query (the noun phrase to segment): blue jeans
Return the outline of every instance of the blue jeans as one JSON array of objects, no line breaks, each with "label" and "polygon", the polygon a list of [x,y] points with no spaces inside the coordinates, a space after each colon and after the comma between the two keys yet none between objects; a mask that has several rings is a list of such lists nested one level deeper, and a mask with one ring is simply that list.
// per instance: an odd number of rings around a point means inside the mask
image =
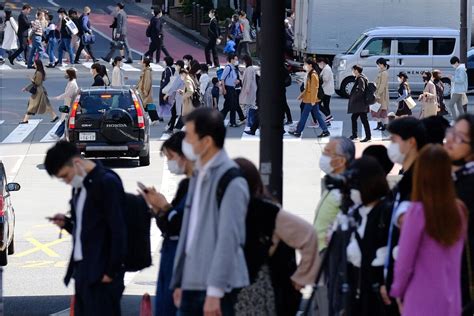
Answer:
[{"label": "blue jeans", "polygon": [[[183,290],[181,300],[181,304],[178,311],[177,316],[203,316],[203,309],[206,297],[206,291],[193,291]],[[234,306],[236,302],[238,290],[234,290],[230,293],[227,293],[221,300],[221,312],[223,316],[234,316]]]},{"label": "blue jeans", "polygon": [[70,62],[72,65],[74,60],[74,56],[73,47],[71,42],[71,38],[64,38],[59,41],[58,56],[58,61],[60,65],[62,62],[63,55],[64,51],[68,52],[69,54]]},{"label": "blue jeans", "polygon": [[36,35],[33,38],[32,44],[32,48],[28,57],[28,64],[27,62],[28,67],[32,67],[33,65],[33,60],[35,57],[36,53],[38,53],[41,55],[40,56],[44,54],[44,49],[42,43],[42,36]]},{"label": "blue jeans", "polygon": [[251,128],[255,120],[255,116],[257,112],[257,110],[255,109],[249,109],[247,115],[247,126]]},{"label": "blue jeans", "polygon": [[58,40],[55,38],[48,40],[47,51],[48,56],[49,54],[49,60],[50,64],[54,64],[55,60],[55,51],[57,47],[58,43]]},{"label": "blue jeans", "polygon": [[178,240],[170,240],[169,238],[165,238],[162,245],[159,271],[156,294],[155,301],[155,316],[159,316],[176,315],[177,310],[173,300],[173,292],[170,288],[171,279],[173,274],[173,265],[178,242]]},{"label": "blue jeans", "polygon": [[303,106],[304,105],[302,114],[297,126],[296,133],[301,134],[305,127],[307,119],[311,111],[315,116],[320,126],[324,133],[328,131],[327,126],[319,110],[319,103],[314,106],[311,106],[313,105],[307,103],[303,103]]}]

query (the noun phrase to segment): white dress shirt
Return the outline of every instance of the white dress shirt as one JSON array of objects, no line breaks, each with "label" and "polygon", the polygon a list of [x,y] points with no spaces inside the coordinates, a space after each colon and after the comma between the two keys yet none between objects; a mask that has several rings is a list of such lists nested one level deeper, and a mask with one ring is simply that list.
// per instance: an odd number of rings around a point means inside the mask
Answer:
[{"label": "white dress shirt", "polygon": [[75,241],[73,253],[73,258],[75,262],[83,260],[83,255],[81,238],[82,226],[83,215],[84,207],[87,195],[85,187],[81,187],[81,190],[77,199],[75,203],[75,211],[76,215],[75,230],[74,235]]}]

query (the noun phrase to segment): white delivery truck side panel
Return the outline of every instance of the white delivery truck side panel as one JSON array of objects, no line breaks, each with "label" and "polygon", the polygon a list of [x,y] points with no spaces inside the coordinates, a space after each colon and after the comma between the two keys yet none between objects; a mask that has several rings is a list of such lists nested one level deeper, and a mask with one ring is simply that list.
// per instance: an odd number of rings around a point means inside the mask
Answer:
[{"label": "white delivery truck side panel", "polygon": [[[444,27],[459,29],[460,9],[459,0],[366,0],[362,1],[354,0],[296,0],[295,43],[296,50],[303,53],[333,55],[345,52],[356,39],[365,31],[374,27],[387,26],[401,26]],[[472,23],[469,18],[468,25]]]}]

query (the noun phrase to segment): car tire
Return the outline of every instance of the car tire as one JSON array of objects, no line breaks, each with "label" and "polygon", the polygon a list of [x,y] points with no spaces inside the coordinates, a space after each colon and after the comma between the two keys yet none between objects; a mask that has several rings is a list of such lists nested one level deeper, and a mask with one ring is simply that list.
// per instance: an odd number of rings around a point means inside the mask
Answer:
[{"label": "car tire", "polygon": [[13,235],[11,242],[8,247],[8,255],[13,255],[15,252],[14,241],[14,237]]},{"label": "car tire", "polygon": [[0,251],[0,266],[6,266],[8,263],[8,253],[7,255],[8,249],[3,250],[5,251]]},{"label": "car tire", "polygon": [[339,90],[341,94],[341,97],[345,98],[349,98],[350,94],[350,91],[346,91],[350,88],[348,87],[351,86],[355,83],[355,77],[351,77],[353,76],[345,78],[343,81],[342,81],[340,90]]},{"label": "car tire", "polygon": [[[451,80],[448,78],[442,78],[441,80],[443,83],[445,87],[445,92],[444,97],[446,99],[450,99],[451,97],[451,87],[452,89]],[[447,92],[446,86],[449,86],[449,93]]]},{"label": "car tire", "polygon": [[144,156],[139,156],[139,162],[140,166],[149,166],[150,164],[150,154],[149,152]]}]

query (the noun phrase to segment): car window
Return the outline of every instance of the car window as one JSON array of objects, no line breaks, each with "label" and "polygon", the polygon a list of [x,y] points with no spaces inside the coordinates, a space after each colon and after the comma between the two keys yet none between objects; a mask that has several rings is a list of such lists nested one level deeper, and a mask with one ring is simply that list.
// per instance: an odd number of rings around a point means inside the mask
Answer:
[{"label": "car window", "polygon": [[419,39],[413,39],[409,38],[407,39],[398,39],[398,54],[401,55],[428,55],[429,51],[428,47],[429,39],[425,38]]},{"label": "car window", "polygon": [[370,40],[364,48],[364,50],[368,50],[369,51],[369,55],[374,56],[380,56],[390,55],[391,47],[391,39],[387,39],[377,38],[379,39],[374,39]]},{"label": "car window", "polygon": [[433,40],[433,54],[436,55],[450,55],[454,52],[455,44],[456,40],[453,38],[436,38],[434,39]]},{"label": "car window", "polygon": [[352,55],[355,54],[355,53],[363,42],[366,40],[367,36],[368,35],[362,34],[351,46],[347,51],[346,54]]},{"label": "car window", "polygon": [[79,103],[79,109],[81,114],[93,114],[104,113],[112,109],[123,109],[130,113],[136,112],[133,101],[129,92],[126,93],[114,93],[92,94],[85,94],[81,96]]}]

